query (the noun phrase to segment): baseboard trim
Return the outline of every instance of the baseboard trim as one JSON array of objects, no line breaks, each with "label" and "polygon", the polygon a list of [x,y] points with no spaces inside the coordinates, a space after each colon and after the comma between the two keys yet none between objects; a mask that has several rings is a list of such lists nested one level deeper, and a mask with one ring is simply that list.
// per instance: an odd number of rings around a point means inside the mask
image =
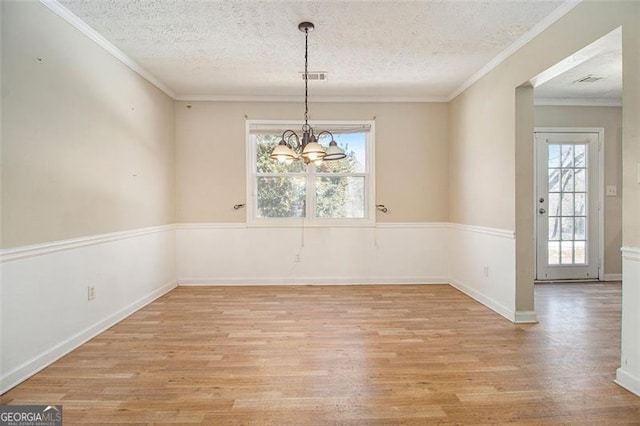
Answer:
[{"label": "baseboard trim", "polygon": [[603,276],[603,280],[606,281],[622,281],[622,274],[620,273],[616,274],[604,274]]},{"label": "baseboard trim", "polygon": [[515,321],[513,322],[520,324],[533,324],[538,323],[537,317],[535,311],[516,311],[515,314]]},{"label": "baseboard trim", "polygon": [[636,395],[640,396],[640,378],[636,377],[629,373],[625,371],[621,367],[616,370],[616,378],[614,381],[615,383]]},{"label": "baseboard trim", "polygon": [[104,319],[29,360],[0,378],[0,395],[21,383],[96,336],[175,288],[177,285],[177,281],[173,281],[139,299],[117,312]]},{"label": "baseboard trim", "polygon": [[263,278],[259,279],[253,278],[232,278],[184,278],[178,280],[178,286],[253,286],[294,285],[364,285],[387,284],[423,284],[427,285],[432,284],[449,284],[449,279],[442,277],[381,277],[351,278],[341,277],[319,278],[300,277],[296,278]]},{"label": "baseboard trim", "polygon": [[450,285],[470,297],[512,322],[516,322],[516,314],[504,306],[494,300],[475,290],[455,280],[450,279]]}]

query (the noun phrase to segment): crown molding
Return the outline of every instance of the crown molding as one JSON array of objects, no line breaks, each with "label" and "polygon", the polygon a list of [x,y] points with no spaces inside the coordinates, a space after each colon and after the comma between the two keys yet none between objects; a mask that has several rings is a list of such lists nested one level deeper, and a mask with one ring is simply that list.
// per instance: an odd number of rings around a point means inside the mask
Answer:
[{"label": "crown molding", "polygon": [[618,99],[594,98],[534,98],[534,106],[589,106],[612,107],[622,107],[622,101]]},{"label": "crown molding", "polygon": [[[201,95],[177,94],[160,80],[141,66],[56,0],[39,0],[40,2],[106,51],[167,95],[177,101],[264,102],[302,102],[303,98],[299,96],[254,96],[232,95]],[[448,103],[498,66],[519,49],[528,43],[559,19],[579,4],[583,0],[566,0],[561,6],[494,58],[449,95],[444,97],[421,97],[387,96],[368,97],[360,96],[314,97],[314,102],[359,103]]]},{"label": "crown molding", "polygon": [[[445,103],[449,100],[445,97],[403,97],[383,96],[375,97],[353,96],[329,96],[321,97],[314,96],[313,103],[416,103]],[[225,102],[293,102],[297,103],[304,102],[304,96],[246,96],[224,95],[178,95],[173,98],[177,101],[196,102],[204,101]]]},{"label": "crown molding", "polygon": [[40,0],[40,2],[83,34],[97,44],[114,57],[120,61],[143,78],[170,97],[175,99],[176,93],[172,90],[161,81],[134,61],[118,48],[102,36],[87,24],[57,1],[55,0]]},{"label": "crown molding", "polygon": [[550,14],[512,44],[501,52],[447,97],[447,102],[452,100],[481,79],[493,70],[518,50],[531,41],[558,20],[582,2],[582,0],[567,0]]}]

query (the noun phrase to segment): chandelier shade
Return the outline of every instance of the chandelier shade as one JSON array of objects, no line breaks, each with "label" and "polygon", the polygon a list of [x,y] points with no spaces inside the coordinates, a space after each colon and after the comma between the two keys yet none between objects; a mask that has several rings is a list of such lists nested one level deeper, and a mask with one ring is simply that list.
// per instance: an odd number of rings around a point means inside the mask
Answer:
[{"label": "chandelier shade", "polygon": [[[339,160],[345,158],[346,154],[337,144],[334,139],[333,134],[329,131],[325,130],[316,135],[314,130],[308,123],[308,33],[315,28],[314,24],[310,22],[303,22],[298,25],[298,29],[305,33],[305,66],[304,70],[305,98],[304,124],[302,127],[300,137],[295,131],[287,129],[283,133],[280,142],[273,150],[270,156],[273,160],[288,163],[302,159],[306,164],[313,162],[317,164],[323,161],[328,161]],[[319,139],[323,134],[328,134],[331,138],[328,148],[326,149],[319,143]]]}]

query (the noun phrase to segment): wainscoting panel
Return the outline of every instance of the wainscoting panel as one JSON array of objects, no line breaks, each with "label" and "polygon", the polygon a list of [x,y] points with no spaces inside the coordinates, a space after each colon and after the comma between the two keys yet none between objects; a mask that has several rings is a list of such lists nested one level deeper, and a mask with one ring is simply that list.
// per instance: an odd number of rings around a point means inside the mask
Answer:
[{"label": "wainscoting panel", "polygon": [[616,383],[639,396],[640,396],[640,247],[622,247],[623,274],[622,295],[622,330],[621,367],[617,370]]},{"label": "wainscoting panel", "polygon": [[[175,228],[171,225],[88,237],[2,251],[0,259],[1,335],[0,393],[6,391],[153,300],[175,287]],[[88,290],[90,286],[95,288],[95,298],[89,301]]]},{"label": "wainscoting panel", "polygon": [[448,223],[397,223],[370,227],[250,227],[234,224],[178,224],[176,230],[178,283],[182,285],[340,284],[433,283],[448,283],[447,272]]},{"label": "wainscoting panel", "polygon": [[[455,287],[501,315],[512,321],[520,320],[515,311],[515,234],[511,231],[457,224],[450,224],[450,237],[451,241],[448,259],[450,264],[449,271],[449,282]],[[528,312],[527,319],[532,315]]]}]

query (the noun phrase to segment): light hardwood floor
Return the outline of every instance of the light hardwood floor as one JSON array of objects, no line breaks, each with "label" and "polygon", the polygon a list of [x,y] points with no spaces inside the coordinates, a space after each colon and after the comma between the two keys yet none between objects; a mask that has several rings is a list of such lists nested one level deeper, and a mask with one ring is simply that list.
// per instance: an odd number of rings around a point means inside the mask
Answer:
[{"label": "light hardwood floor", "polygon": [[620,284],[591,284],[583,285],[536,285],[536,300],[539,325],[514,325],[451,287],[440,285],[406,286],[346,286],[222,287],[178,288],[76,350],[0,398],[2,404],[63,404],[65,424],[142,423],[267,424],[283,425],[378,424],[572,424],[581,425],[640,424],[640,399],[612,383],[619,363],[620,331]]}]

